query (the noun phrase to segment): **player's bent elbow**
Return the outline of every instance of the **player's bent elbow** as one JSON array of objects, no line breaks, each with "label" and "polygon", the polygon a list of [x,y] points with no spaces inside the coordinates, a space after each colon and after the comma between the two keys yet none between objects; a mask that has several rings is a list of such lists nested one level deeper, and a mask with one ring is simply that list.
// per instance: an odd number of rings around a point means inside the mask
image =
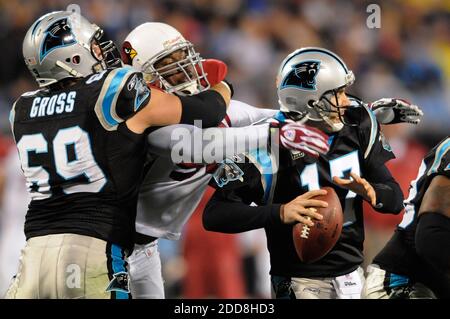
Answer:
[{"label": "player's bent elbow", "polygon": [[374,207],[378,212],[391,214],[396,215],[403,211],[404,207],[403,203],[404,199],[403,193],[398,183],[394,181],[395,182],[386,182],[381,189],[378,185],[377,188],[377,197],[379,201],[377,202],[377,206]]},{"label": "player's bent elbow", "polygon": [[397,215],[401,213],[402,212],[404,208],[403,202],[403,198],[402,196],[402,200],[397,202],[392,211],[393,216],[394,215]]}]

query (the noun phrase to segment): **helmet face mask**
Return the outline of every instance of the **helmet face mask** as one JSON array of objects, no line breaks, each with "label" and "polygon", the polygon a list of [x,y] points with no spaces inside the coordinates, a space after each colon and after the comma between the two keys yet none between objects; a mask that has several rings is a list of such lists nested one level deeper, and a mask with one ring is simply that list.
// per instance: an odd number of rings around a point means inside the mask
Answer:
[{"label": "helmet face mask", "polygon": [[[280,111],[285,112],[293,119],[313,122],[322,129],[327,132],[336,132],[342,129],[346,125],[354,125],[348,122],[344,114],[349,105],[339,105],[339,94],[344,93],[344,89],[349,86],[354,82],[354,75],[346,66],[344,62],[338,56],[332,52],[321,48],[302,48],[291,53],[281,64],[277,78],[277,91],[279,99]],[[297,116],[291,116],[297,112]],[[342,104],[344,100],[340,100]]]},{"label": "helmet face mask", "polygon": [[[189,95],[196,94],[209,88],[209,83],[204,73],[201,56],[194,49],[192,43],[187,42],[177,44],[167,52],[163,52],[159,55],[148,61],[142,66],[143,73],[148,74],[152,83],[159,84],[161,88],[170,93],[175,93],[181,95]],[[177,80],[172,79],[177,74]]]},{"label": "helmet face mask", "polygon": [[131,65],[138,70],[144,73],[144,77],[146,81],[161,88],[167,92],[176,94],[181,96],[192,95],[207,90],[210,86],[205,74],[202,63],[202,59],[199,54],[195,50],[193,44],[185,39],[177,30],[167,24],[151,22],[142,24],[132,31],[126,38],[122,48],[122,58],[124,62]]},{"label": "helmet face mask", "polygon": [[360,99],[352,95],[345,93],[347,98],[351,99],[350,104],[344,104],[340,105],[338,96],[340,91],[345,89],[343,88],[338,88],[338,89],[327,92],[322,96],[320,100],[312,103],[313,106],[320,117],[319,119],[315,118],[316,119],[308,118],[311,120],[324,121],[328,127],[328,131],[334,132],[338,131],[344,127],[342,126],[358,126],[359,124],[346,116],[346,111],[350,108],[362,107],[363,104]]},{"label": "helmet face mask", "polygon": [[[120,51],[112,40],[101,41],[104,33],[102,29],[98,29],[98,30],[94,35],[91,45],[91,52],[94,57],[99,61],[99,64],[92,67],[95,72],[100,72],[107,68],[115,68],[121,66],[121,62]],[[94,45],[97,45],[99,49],[101,54],[101,58],[99,58],[93,49]]]}]

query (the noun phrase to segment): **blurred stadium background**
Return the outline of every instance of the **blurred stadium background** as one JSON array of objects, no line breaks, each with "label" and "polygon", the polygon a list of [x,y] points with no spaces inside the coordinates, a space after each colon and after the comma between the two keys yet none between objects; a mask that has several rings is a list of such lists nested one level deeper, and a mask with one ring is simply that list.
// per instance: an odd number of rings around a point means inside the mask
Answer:
[{"label": "blurred stadium background", "polygon": [[[11,276],[15,271],[20,249],[24,242],[22,231],[27,199],[10,132],[8,118],[10,106],[21,93],[38,88],[22,60],[22,40],[31,23],[44,13],[64,9],[71,3],[79,4],[82,14],[105,30],[106,36],[115,40],[118,46],[131,29],[144,22],[158,21],[170,24],[192,41],[203,57],[222,59],[229,65],[229,80],[234,84],[237,99],[262,107],[277,108],[275,77],[279,63],[290,51],[303,46],[321,46],[337,52],[355,73],[357,80],[349,92],[370,101],[383,97],[404,97],[421,106],[425,114],[422,123],[416,127],[397,125],[386,128],[386,133],[398,158],[390,163],[390,167],[406,193],[410,179],[414,179],[423,153],[450,132],[450,0],[400,0],[380,2],[375,1],[303,0],[169,0],[89,0],[81,1],[49,0],[0,0],[0,42],[2,53],[0,61],[0,186],[1,193],[0,222],[0,296],[8,285]],[[252,232],[237,236],[208,233],[201,228],[200,210],[192,218],[181,241],[159,241],[168,297],[204,298],[208,297],[231,298],[269,297],[268,262],[263,232]],[[365,247],[369,260],[390,236],[394,227],[401,217],[385,217],[366,210],[367,235]],[[368,29],[366,7],[373,2],[381,6],[381,29]]]}]

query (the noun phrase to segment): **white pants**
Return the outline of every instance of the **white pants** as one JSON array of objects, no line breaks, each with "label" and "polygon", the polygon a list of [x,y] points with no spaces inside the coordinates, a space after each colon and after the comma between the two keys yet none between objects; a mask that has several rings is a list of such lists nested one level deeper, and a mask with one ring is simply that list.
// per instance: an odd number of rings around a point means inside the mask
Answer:
[{"label": "white pants", "polygon": [[388,294],[385,288],[386,275],[386,271],[382,269],[376,265],[372,264],[367,267],[367,275],[365,283],[363,288],[362,297],[364,299],[388,299]]},{"label": "white pants", "polygon": [[348,274],[336,277],[306,278],[291,277],[291,287],[296,299],[361,299],[361,294],[365,279],[364,278],[364,270],[360,267]]},{"label": "white pants", "polygon": [[130,282],[130,286],[131,294],[134,299],[165,299],[164,290],[164,286],[161,267],[161,262],[157,240],[156,240],[151,243],[146,245],[135,245],[134,250],[128,259]]},{"label": "white pants", "polygon": [[87,236],[67,233],[41,236],[30,238],[22,252],[18,272],[5,297],[11,299],[73,299],[78,298],[101,299],[129,299],[128,278],[125,261],[123,257],[125,253],[121,248],[115,245],[111,245],[102,240]]}]

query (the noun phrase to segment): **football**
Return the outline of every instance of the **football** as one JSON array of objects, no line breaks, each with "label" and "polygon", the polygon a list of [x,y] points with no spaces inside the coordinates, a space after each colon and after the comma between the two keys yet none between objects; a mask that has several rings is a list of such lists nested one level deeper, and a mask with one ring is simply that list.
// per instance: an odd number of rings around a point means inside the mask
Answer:
[{"label": "football", "polygon": [[343,220],[343,211],[338,196],[332,187],[324,187],[323,189],[327,190],[328,194],[314,197],[314,199],[326,201],[328,204],[328,208],[318,208],[318,212],[323,216],[323,220],[314,220],[314,226],[310,227],[301,223],[295,224],[293,228],[293,239],[296,251],[298,256],[302,262],[309,263],[315,262],[324,256],[333,248],[340,236],[342,230]]}]

